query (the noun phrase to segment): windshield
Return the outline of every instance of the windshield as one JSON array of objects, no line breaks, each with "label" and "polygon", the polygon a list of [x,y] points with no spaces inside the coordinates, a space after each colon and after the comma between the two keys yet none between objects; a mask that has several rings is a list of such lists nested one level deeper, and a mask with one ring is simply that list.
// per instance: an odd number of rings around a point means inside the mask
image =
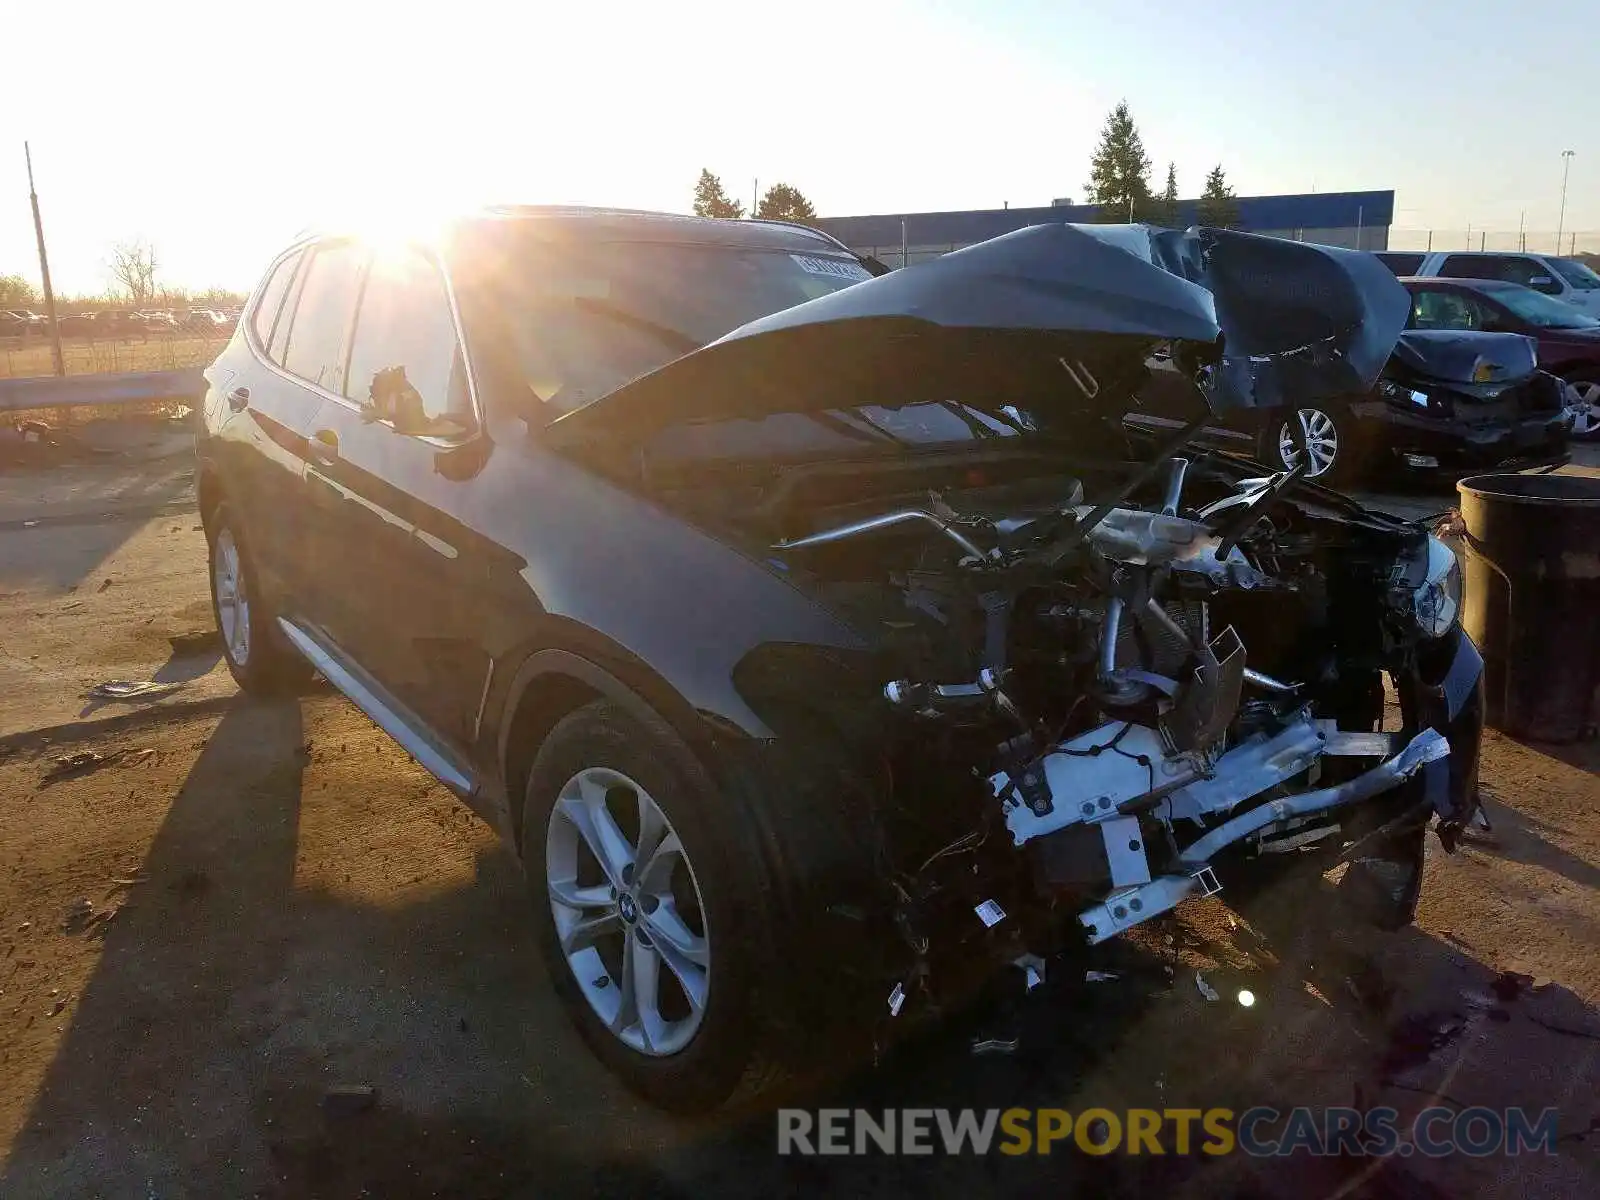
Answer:
[{"label": "windshield", "polygon": [[1600,327],[1600,321],[1581,313],[1564,303],[1529,288],[1518,285],[1504,285],[1484,289],[1496,300],[1520,318],[1537,327],[1555,329]]},{"label": "windshield", "polygon": [[772,249],[689,243],[568,241],[557,243],[527,237],[508,256],[517,269],[495,271],[489,307],[526,386],[557,418],[756,319],[870,278],[868,271],[843,251],[796,253]]},{"label": "windshield", "polygon": [[1567,284],[1578,290],[1600,290],[1600,276],[1584,263],[1575,259],[1554,257],[1546,260]]}]

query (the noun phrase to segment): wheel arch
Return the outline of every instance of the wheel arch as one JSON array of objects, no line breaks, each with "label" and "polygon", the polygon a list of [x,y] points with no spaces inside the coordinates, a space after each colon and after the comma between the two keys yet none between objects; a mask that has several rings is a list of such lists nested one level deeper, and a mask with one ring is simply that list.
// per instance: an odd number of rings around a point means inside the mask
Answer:
[{"label": "wheel arch", "polygon": [[220,475],[214,464],[203,461],[198,472],[196,484],[198,512],[208,535],[210,534],[212,517],[226,496]]},{"label": "wheel arch", "polygon": [[587,656],[565,648],[545,648],[534,651],[522,660],[507,686],[495,744],[496,758],[507,796],[508,828],[514,848],[520,851],[522,831],[521,790],[539,750],[555,726],[567,715],[596,700],[607,699],[644,723],[663,721],[682,737],[704,766],[711,732],[700,714],[663,680],[655,679],[644,685],[650,693]]}]

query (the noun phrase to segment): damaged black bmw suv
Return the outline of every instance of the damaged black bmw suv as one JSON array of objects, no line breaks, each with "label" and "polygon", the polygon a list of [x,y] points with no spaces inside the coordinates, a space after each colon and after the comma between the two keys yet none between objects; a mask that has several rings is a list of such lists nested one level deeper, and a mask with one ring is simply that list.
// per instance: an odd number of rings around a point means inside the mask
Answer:
[{"label": "damaged black bmw suv", "polygon": [[[1410,311],[1407,293],[1373,256],[1223,231],[1037,226],[908,269],[881,275],[824,234],[793,226],[605,211],[505,209],[464,217],[427,242],[375,245],[340,235],[305,237],[273,262],[209,379],[198,477],[216,610],[230,668],[247,691],[290,689],[317,670],[495,827],[522,857],[549,979],[585,1040],[625,1081],[660,1104],[693,1110],[747,1095],[844,1033],[879,1041],[1008,971],[1022,981],[1179,905],[1290,862],[1309,872],[1347,861],[1339,889],[1370,919],[1397,926],[1414,914],[1427,824],[1451,847],[1475,806],[1482,662],[1456,622],[1460,583],[1452,553],[1426,532],[1298,477],[1186,446],[1202,415],[1145,461],[1130,459],[1119,421],[1155,354],[1179,366],[1202,414],[1360,392],[1376,380]],[[1402,714],[1384,725],[1386,674]]]}]

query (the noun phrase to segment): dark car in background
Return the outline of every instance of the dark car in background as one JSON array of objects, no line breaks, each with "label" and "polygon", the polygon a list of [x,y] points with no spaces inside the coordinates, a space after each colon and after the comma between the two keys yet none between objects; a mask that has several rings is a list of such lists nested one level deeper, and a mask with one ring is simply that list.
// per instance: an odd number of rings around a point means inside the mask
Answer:
[{"label": "dark car in background", "polygon": [[[1398,338],[1378,381],[1369,391],[1295,403],[1285,411],[1239,412],[1205,429],[1207,442],[1280,470],[1300,462],[1298,438],[1303,439],[1309,477],[1342,484],[1397,473],[1458,473],[1489,468],[1520,469],[1567,461],[1574,420],[1581,410],[1567,383],[1539,367],[1533,339],[1512,333],[1408,327]],[[1158,359],[1125,422],[1130,434],[1145,444],[1194,414],[1195,406],[1169,362]]]},{"label": "dark car in background", "polygon": [[[1204,411],[1366,390],[1406,321],[1407,293],[1371,256],[1220,230],[1040,225],[880,277],[828,235],[791,225],[592,210],[510,209],[460,219],[435,241],[373,247],[338,232],[300,239],[272,261],[231,342],[207,371],[197,478],[216,617],[229,670],[251,692],[295,688],[317,670],[514,846],[529,880],[528,922],[566,1013],[600,1059],[656,1103],[702,1109],[899,1036],[997,981],[1021,997],[1050,962],[1078,981],[1094,947],[1177,905],[1286,862],[1315,873],[1344,855],[1340,916],[1403,926],[1417,906],[1428,812],[1448,849],[1475,808],[1482,662],[1458,624],[1459,576],[1452,552],[1425,530],[1295,477],[1208,455],[1127,461],[1117,421],[1161,346]],[[1400,728],[1383,729],[1385,671],[1402,698]]]},{"label": "dark car in background", "polygon": [[80,336],[94,336],[98,331],[96,314],[90,313],[75,313],[58,316],[58,328],[61,337]]},{"label": "dark car in background", "polygon": [[1410,328],[1421,330],[1478,331],[1519,334],[1534,339],[1538,366],[1568,383],[1569,401],[1576,409],[1572,436],[1588,441],[1600,437],[1600,320],[1529,287],[1497,280],[1414,277],[1400,280],[1413,295]]}]

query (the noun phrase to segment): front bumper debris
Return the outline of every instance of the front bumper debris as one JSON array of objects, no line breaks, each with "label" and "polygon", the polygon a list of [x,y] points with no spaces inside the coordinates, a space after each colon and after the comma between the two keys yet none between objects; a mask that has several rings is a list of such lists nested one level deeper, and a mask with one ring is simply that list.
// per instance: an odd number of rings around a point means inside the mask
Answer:
[{"label": "front bumper debris", "polygon": [[[1276,825],[1341,806],[1362,802],[1401,784],[1428,763],[1444,760],[1451,752],[1448,739],[1430,728],[1416,735],[1402,751],[1367,772],[1336,786],[1271,800],[1223,823],[1187,847],[1177,859],[1186,874],[1165,874],[1140,885],[1115,892],[1104,902],[1088,907],[1078,915],[1091,944],[1097,944],[1176,906],[1192,894],[1210,894],[1218,889],[1209,862],[1221,850]],[[1219,758],[1216,768],[1218,779],[1230,776],[1230,758],[1240,754],[1248,760],[1246,773],[1235,787],[1261,785],[1257,794],[1303,770],[1300,757],[1292,753],[1282,760],[1282,770],[1264,765],[1274,758],[1249,743]],[[1287,734],[1297,732],[1292,725]]]},{"label": "front bumper debris", "polygon": [[1566,462],[1574,416],[1570,409],[1530,410],[1519,407],[1515,400],[1471,408],[1471,419],[1406,410],[1381,399],[1351,404],[1352,416],[1373,428],[1373,439],[1397,461],[1415,469],[1449,471],[1508,466],[1539,465]]}]

